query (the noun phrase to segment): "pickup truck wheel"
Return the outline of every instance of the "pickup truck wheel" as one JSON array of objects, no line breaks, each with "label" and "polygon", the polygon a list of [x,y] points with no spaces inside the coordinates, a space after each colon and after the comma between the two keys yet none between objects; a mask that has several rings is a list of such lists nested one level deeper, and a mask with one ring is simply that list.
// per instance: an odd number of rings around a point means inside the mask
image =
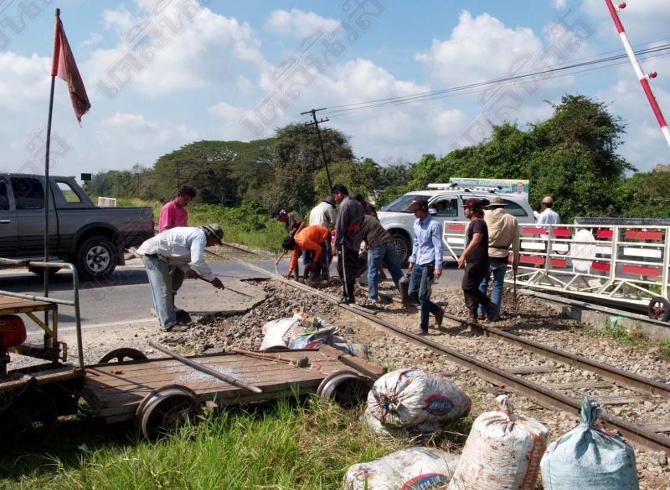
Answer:
[{"label": "pickup truck wheel", "polygon": [[76,262],[78,271],[83,278],[90,279],[99,279],[111,275],[115,268],[117,263],[117,250],[113,243],[108,239],[104,237],[93,237],[84,241],[78,249]]},{"label": "pickup truck wheel", "polygon": [[405,264],[408,260],[410,255],[411,249],[411,244],[409,240],[405,236],[405,235],[399,232],[393,232],[392,230],[391,234],[394,247],[401,264]]}]

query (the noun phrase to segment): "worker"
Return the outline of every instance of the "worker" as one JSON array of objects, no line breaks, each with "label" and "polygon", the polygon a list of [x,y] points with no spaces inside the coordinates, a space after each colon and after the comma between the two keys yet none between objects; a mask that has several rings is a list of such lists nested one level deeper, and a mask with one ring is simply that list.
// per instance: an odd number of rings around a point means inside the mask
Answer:
[{"label": "worker", "polygon": [[184,227],[188,226],[188,214],[187,207],[197,195],[196,189],[189,185],[184,185],[179,188],[174,199],[162,206],[159,219],[159,232],[176,227]]},{"label": "worker", "polygon": [[413,226],[414,234],[412,254],[409,259],[408,271],[411,275],[408,290],[408,295],[420,304],[420,326],[416,333],[420,335],[428,334],[430,312],[434,315],[437,328],[441,327],[445,311],[431,300],[431,287],[433,280],[441,278],[443,262],[443,244],[440,224],[433,220],[430,214],[427,199],[414,199],[409,207],[409,211],[414,213],[416,219]]},{"label": "worker", "polygon": [[373,217],[373,218],[378,219],[377,212],[373,205],[364,198],[363,194],[359,193],[354,196],[355,201],[356,200],[362,205],[366,215]]},{"label": "worker", "polygon": [[296,234],[300,230],[304,227],[304,220],[301,214],[296,211],[287,212],[282,208],[276,215],[276,219],[284,224],[289,235],[292,236]]},{"label": "worker", "polygon": [[365,215],[365,211],[359,202],[350,198],[347,188],[342,184],[336,184],[332,189],[333,198],[339,205],[339,210],[336,222],[334,247],[338,257],[338,271],[343,284],[343,295],[340,303],[354,303],[354,291],[359,250],[362,241],[361,228]]},{"label": "worker", "polygon": [[379,301],[378,291],[380,272],[383,262],[391,273],[393,281],[400,292],[400,284],[403,274],[390,233],[382,226],[378,219],[366,214],[361,229],[362,236],[367,248],[368,280],[368,295],[369,299],[375,302]]},{"label": "worker", "polygon": [[[332,195],[328,195],[320,203],[311,210],[309,218],[309,225],[319,225],[324,226],[332,232],[335,227],[337,215],[336,205]],[[326,242],[326,247],[324,252],[326,255],[327,267],[322,267],[321,272],[321,281],[329,281],[330,279],[329,269],[333,259],[332,245],[330,237]]]},{"label": "worker", "polygon": [[[467,308],[470,312],[470,320],[476,323],[478,319],[478,310],[480,304],[488,314],[491,303],[485,292],[480,291],[479,286],[489,270],[488,244],[489,242],[487,225],[483,218],[483,206],[481,200],[474,198],[469,198],[463,205],[465,216],[470,222],[466,231],[466,247],[458,261],[458,267],[465,269],[462,281],[462,287]],[[473,333],[482,333],[481,328],[472,327]]]},{"label": "worker", "polygon": [[317,225],[324,226],[330,230],[334,229],[337,215],[336,206],[333,197],[329,195],[323,199],[320,203],[311,210],[309,217],[309,225]]},{"label": "worker", "polygon": [[542,201],[543,211],[539,215],[537,219],[537,224],[542,225],[555,225],[560,223],[560,218],[559,214],[552,209],[554,202],[552,196],[545,196]]},{"label": "worker", "polygon": [[297,270],[299,257],[301,252],[309,253],[308,261],[305,264],[305,274],[309,273],[308,281],[308,285],[314,286],[319,283],[321,269],[328,266],[327,257],[325,253],[326,245],[330,236],[330,231],[326,227],[319,225],[309,225],[304,228],[293,236],[287,236],[282,243],[283,250],[293,250],[288,272],[285,278],[290,278],[291,274]]},{"label": "worker", "polygon": [[147,273],[152,293],[153,304],[161,326],[163,330],[170,330],[177,325],[185,322],[177,319],[177,313],[174,306],[174,295],[181,286],[185,276],[192,278],[201,278],[210,283],[217,289],[225,289],[220,279],[216,277],[204,259],[205,248],[209,246],[220,245],[223,239],[223,231],[217,223],[198,227],[180,227],[172,228],[156,235],[143,243],[137,251],[142,257]]},{"label": "worker", "polygon": [[[503,285],[508,263],[509,249],[512,248],[513,257],[512,268],[516,272],[519,263],[520,249],[520,243],[518,221],[515,217],[505,212],[506,203],[500,196],[494,196],[487,207],[484,217],[487,226],[488,240],[489,270],[480,284],[479,289],[481,293],[486,294],[489,283],[492,277],[491,296],[491,321],[499,321],[503,297]],[[478,310],[478,319],[483,320],[487,314],[481,303]]]}]

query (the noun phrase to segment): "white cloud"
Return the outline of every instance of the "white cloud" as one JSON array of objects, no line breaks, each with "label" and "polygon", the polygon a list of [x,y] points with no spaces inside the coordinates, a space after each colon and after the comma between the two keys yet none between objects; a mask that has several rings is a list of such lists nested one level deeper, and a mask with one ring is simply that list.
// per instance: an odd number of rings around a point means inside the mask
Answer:
[{"label": "white cloud", "polygon": [[[167,95],[179,91],[200,89],[214,83],[234,83],[236,76],[232,73],[245,65],[257,70],[262,69],[267,64],[259,49],[260,45],[249,25],[213,12],[193,0],[170,3],[158,12],[151,10],[154,4],[145,0],[138,0],[142,14],[134,17],[130,27],[114,48],[94,50],[87,65],[88,71],[94,74],[96,85],[114,93],[130,88],[142,94],[154,97]],[[125,20],[125,10],[119,13]],[[137,42],[140,49],[134,47]]]},{"label": "white cloud", "polygon": [[50,57],[40,57],[35,54],[29,57],[23,57],[10,51],[0,52],[0,71],[3,75],[0,79],[0,110],[21,112],[29,108],[32,103],[39,100],[46,100],[48,96],[48,76],[51,62]]},{"label": "white cloud", "polygon": [[[666,38],[668,26],[670,22],[670,9],[667,0],[629,0],[625,9],[619,11],[620,18],[634,46],[636,42],[647,42]],[[583,7],[587,13],[600,20],[600,29],[603,35],[608,35],[614,39],[618,36],[609,12],[602,0],[584,0]],[[615,5],[621,2],[615,1]]]},{"label": "white cloud", "polygon": [[283,35],[300,38],[303,38],[317,31],[331,32],[340,27],[340,22],[334,19],[323,17],[313,12],[307,12],[293,7],[290,11],[284,10],[276,10],[272,12],[265,24],[267,28]]},{"label": "white cloud", "polygon": [[79,48],[83,48],[90,47],[100,44],[103,40],[104,38],[101,34],[91,32],[93,33],[89,33],[89,36],[83,41],[79,44]]},{"label": "white cloud", "polygon": [[567,6],[567,0],[552,0],[552,6],[554,9],[561,10],[565,9]]},{"label": "white cloud", "polygon": [[519,27],[514,29],[508,28],[499,20],[486,13],[475,17],[467,11],[463,11],[460,15],[458,24],[453,30],[449,39],[445,41],[433,40],[430,50],[416,54],[416,59],[424,63],[435,80],[448,85],[486,80],[507,75],[518,60],[530,58],[542,51],[542,42],[530,28]]},{"label": "white cloud", "polygon": [[124,7],[114,10],[107,9],[103,13],[103,24],[106,29],[116,29],[118,32],[123,33],[132,27],[135,22],[135,20],[132,13]]}]

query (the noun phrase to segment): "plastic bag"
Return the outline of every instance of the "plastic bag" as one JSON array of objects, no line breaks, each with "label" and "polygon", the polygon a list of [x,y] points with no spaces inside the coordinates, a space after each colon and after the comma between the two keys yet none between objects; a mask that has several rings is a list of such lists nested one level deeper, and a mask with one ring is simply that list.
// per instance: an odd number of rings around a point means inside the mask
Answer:
[{"label": "plastic bag", "polygon": [[415,447],[395,452],[375,461],[352,465],[346,473],[345,478],[344,488],[348,490],[382,490],[399,489],[406,490],[419,489],[423,490],[443,488],[450,480],[459,458],[458,456],[436,449]]},{"label": "plastic bag", "polygon": [[541,468],[544,488],[548,490],[565,490],[579,488],[614,490],[618,489],[637,490],[639,486],[634,450],[619,436],[595,425],[601,413],[600,405],[586,396],[581,409],[581,422],[577,427],[550,444],[541,461]]},{"label": "plastic bag", "polygon": [[446,378],[430,374],[418,369],[399,369],[386,374],[379,378],[374,384],[368,395],[367,405],[371,414],[384,425],[407,428],[430,422],[439,423],[459,418],[468,414],[471,406],[471,400],[461,389]]},{"label": "plastic bag", "polygon": [[499,407],[496,411],[482,413],[474,422],[460,458],[458,466],[448,487],[449,490],[467,490],[534,489],[539,470],[540,461],[546,447],[548,429],[537,420],[515,413],[506,395],[497,397]]}]

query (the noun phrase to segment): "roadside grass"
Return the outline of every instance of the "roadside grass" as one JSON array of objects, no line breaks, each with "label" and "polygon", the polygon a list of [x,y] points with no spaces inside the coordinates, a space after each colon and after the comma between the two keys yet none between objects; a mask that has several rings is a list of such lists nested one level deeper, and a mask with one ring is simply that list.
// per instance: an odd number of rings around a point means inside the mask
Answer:
[{"label": "roadside grass", "polygon": [[[281,252],[281,243],[286,234],[284,226],[271,217],[260,205],[253,203],[246,203],[237,207],[228,207],[220,205],[206,204],[196,204],[189,206],[189,225],[198,226],[211,223],[219,223],[223,229],[225,241],[241,244],[251,248],[276,253]],[[118,206],[133,206],[138,207],[145,206],[153,208],[154,219],[157,223],[160,213],[161,204],[154,201],[145,201],[138,199],[118,199]]]},{"label": "roadside grass", "polygon": [[656,348],[658,357],[666,361],[670,361],[670,340],[666,339],[660,340],[657,345],[652,339],[637,330],[630,331],[618,323],[611,323],[603,328],[591,328],[587,331],[591,336],[596,337],[609,338],[629,347],[640,348]]},{"label": "roadside grass", "polygon": [[[0,488],[43,488],[47,489],[102,488],[134,489],[139,488],[211,488],[244,489],[253,488],[300,489],[341,488],[343,477],[349,465],[378,458],[410,443],[402,440],[384,444],[378,441],[360,421],[361,410],[345,410],[317,399],[311,399],[305,404],[288,399],[254,411],[233,410],[216,417],[211,416],[195,427],[186,427],[170,438],[153,444],[128,439],[99,444],[87,442],[92,448],[72,452],[72,448],[56,450],[49,456],[5,460],[0,463],[0,474],[7,475],[0,483]],[[81,447],[82,441],[70,442]]]}]

